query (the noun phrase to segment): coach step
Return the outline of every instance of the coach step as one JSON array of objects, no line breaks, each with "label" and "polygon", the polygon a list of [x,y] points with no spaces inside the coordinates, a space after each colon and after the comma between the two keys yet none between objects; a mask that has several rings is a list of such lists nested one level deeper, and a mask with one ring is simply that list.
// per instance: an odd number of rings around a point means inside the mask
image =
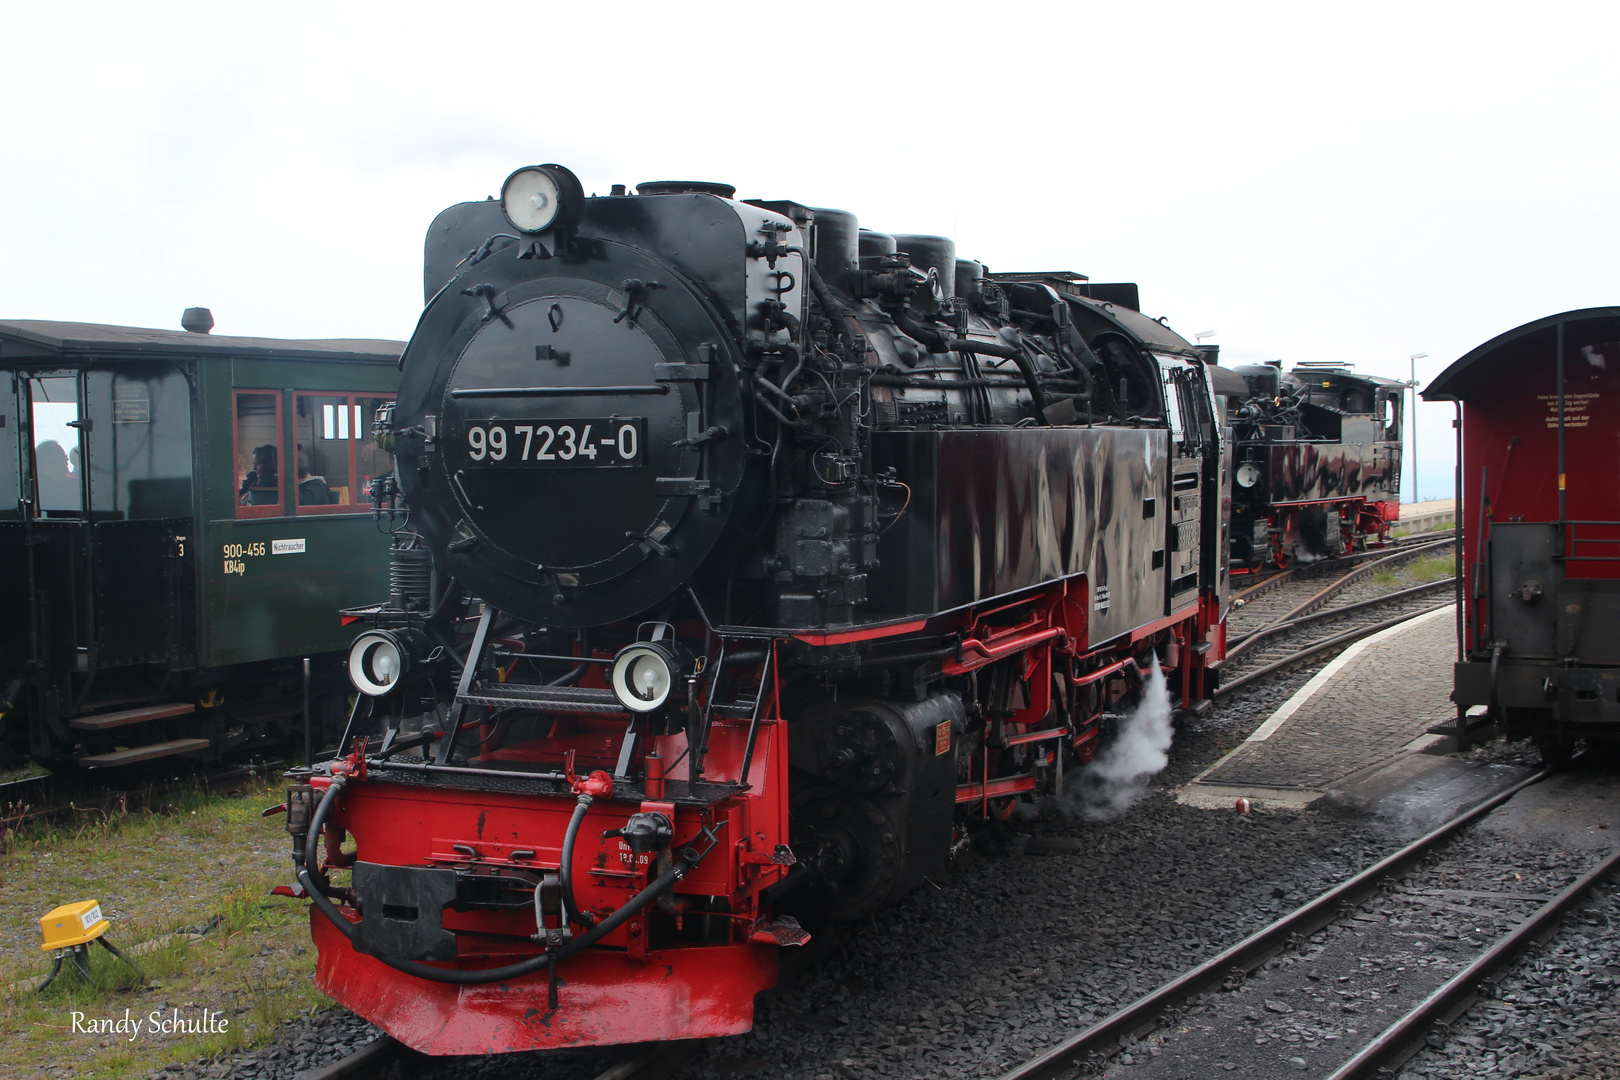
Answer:
[{"label": "coach step", "polygon": [[198,738],[181,739],[79,758],[78,765],[87,768],[104,768],[122,766],[155,759],[210,749],[210,740]]},{"label": "coach step", "polygon": [[79,731],[99,732],[165,718],[191,714],[195,712],[195,706],[190,703],[175,703],[171,704],[148,706],[94,715],[77,717],[68,720],[68,728]]}]

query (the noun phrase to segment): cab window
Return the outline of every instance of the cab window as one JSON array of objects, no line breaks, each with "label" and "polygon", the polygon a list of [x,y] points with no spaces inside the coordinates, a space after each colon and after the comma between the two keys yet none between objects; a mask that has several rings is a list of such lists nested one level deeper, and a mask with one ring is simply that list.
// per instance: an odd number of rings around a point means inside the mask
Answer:
[{"label": "cab window", "polygon": [[236,390],[234,394],[234,443],[236,459],[236,517],[243,518],[283,515],[285,445],[282,436],[282,394],[278,391],[258,391]]},{"label": "cab window", "polygon": [[390,468],[389,456],[374,445],[371,436],[371,423],[377,408],[390,398],[372,396],[301,393],[295,395],[295,458],[298,514],[367,512],[370,508],[368,490],[371,479]]}]

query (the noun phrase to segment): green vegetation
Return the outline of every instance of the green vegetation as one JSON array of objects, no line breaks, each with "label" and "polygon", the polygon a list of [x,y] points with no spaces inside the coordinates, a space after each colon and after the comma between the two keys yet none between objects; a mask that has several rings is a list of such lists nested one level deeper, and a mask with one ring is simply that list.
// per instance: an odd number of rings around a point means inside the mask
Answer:
[{"label": "green vegetation", "polygon": [[1450,553],[1416,559],[1405,567],[1407,575],[1415,582],[1424,583],[1436,581],[1453,576],[1455,569],[1455,557]]},{"label": "green vegetation", "polygon": [[[94,1079],[144,1076],[166,1065],[266,1042],[278,1024],[297,1013],[329,1004],[313,988],[314,949],[309,944],[305,904],[266,894],[291,878],[284,818],[261,819],[261,807],[281,799],[280,787],[258,786],[239,796],[179,792],[164,813],[111,811],[74,826],[42,827],[0,838],[0,1075],[19,1078],[69,1075]],[[44,993],[33,994],[34,978],[49,971],[50,953],[41,952],[39,918],[59,904],[97,898],[112,924],[108,936],[126,952],[144,941],[163,941],[135,959],[150,982],[139,987],[131,970],[99,946],[91,945],[92,983],[82,983],[68,967]],[[170,1019],[177,1008],[182,1020],[195,1021],[208,1009],[223,1030],[201,1034],[153,1033],[151,1013]],[[74,1031],[74,1018],[122,1020],[126,1011],[145,1024],[137,1037]],[[204,935],[194,933],[216,919],[218,923]]]}]

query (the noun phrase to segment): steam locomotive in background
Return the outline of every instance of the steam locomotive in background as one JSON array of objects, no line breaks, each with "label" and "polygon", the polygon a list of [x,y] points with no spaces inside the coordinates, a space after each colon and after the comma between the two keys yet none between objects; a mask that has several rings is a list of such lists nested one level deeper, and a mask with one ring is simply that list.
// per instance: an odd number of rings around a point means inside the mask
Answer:
[{"label": "steam locomotive in background", "polygon": [[395,532],[390,598],[368,609],[348,662],[359,697],[342,759],[296,773],[287,806],[301,893],[311,897],[320,989],[421,1052],[455,1054],[724,1035],[751,1026],[754,994],[775,982],[778,949],[809,939],[799,918],[856,918],[893,902],[943,865],[972,825],[1063,787],[1159,665],[1183,706],[1206,696],[1225,646],[1230,481],[1209,356],[1137,309],[1135,285],[1098,285],[1075,273],[990,273],[941,237],[868,232],[850,213],[782,201],[738,201],[724,184],[660,183],[588,199],[569,170],[551,164],[516,171],[497,200],[456,204],[434,220],[425,251],[426,310],[404,354],[397,403],[376,424],[396,468],[372,487]]},{"label": "steam locomotive in background", "polygon": [[1302,363],[1285,375],[1279,362],[1220,369],[1217,392],[1227,399],[1227,418],[1234,431],[1233,517],[1231,547],[1234,568],[1242,571],[1338,556],[1385,541],[1399,514],[1402,397],[1406,384],[1377,376],[1358,374],[1344,364]]}]

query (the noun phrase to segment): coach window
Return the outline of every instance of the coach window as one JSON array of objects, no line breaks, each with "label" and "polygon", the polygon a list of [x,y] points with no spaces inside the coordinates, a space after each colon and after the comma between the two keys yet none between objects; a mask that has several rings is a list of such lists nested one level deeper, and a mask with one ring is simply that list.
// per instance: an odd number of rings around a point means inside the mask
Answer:
[{"label": "coach window", "polygon": [[366,490],[372,476],[389,469],[388,456],[373,445],[370,424],[377,407],[388,398],[349,395],[299,394],[295,395],[298,514],[353,513],[370,511],[370,501]]},{"label": "coach window", "polygon": [[1381,437],[1386,441],[1399,441],[1401,429],[1400,412],[1401,399],[1390,392],[1382,392],[1381,421],[1384,429]]},{"label": "coach window", "polygon": [[13,392],[0,393],[0,520],[20,520],[22,513],[22,489],[23,469],[21,443],[23,427],[18,410],[18,396]]},{"label": "coach window", "polygon": [[236,517],[243,518],[277,516],[283,514],[285,448],[282,433],[282,393],[276,392],[239,390],[234,392],[234,443],[236,459]]}]

